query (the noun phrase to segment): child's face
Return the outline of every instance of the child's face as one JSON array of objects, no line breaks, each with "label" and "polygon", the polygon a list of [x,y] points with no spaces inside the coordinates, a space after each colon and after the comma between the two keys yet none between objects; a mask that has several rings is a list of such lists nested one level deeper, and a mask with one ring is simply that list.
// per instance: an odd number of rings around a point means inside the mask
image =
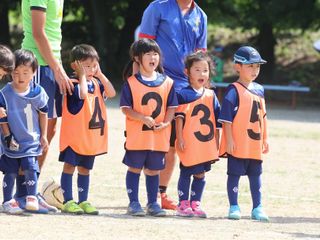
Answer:
[{"label": "child's face", "polygon": [[4,69],[0,67],[0,79],[1,81],[3,77],[8,74]]},{"label": "child's face", "polygon": [[92,80],[96,73],[98,68],[98,61],[95,59],[89,58],[80,62],[82,65],[85,71],[85,75],[87,80]]},{"label": "child's face", "polygon": [[189,70],[187,70],[187,74],[189,77],[190,85],[195,89],[199,89],[203,87],[208,83],[209,79],[210,71],[209,67],[208,62],[203,60],[204,61],[198,61],[194,62]]},{"label": "child's face", "polygon": [[140,64],[140,72],[143,74],[152,74],[157,68],[159,64],[159,61],[160,57],[158,53],[154,51],[152,51],[145,53],[142,57],[142,61]]},{"label": "child's face", "polygon": [[239,78],[242,80],[249,82],[251,82],[255,80],[258,76],[260,71],[260,64],[236,64],[235,67],[239,74]]},{"label": "child's face", "polygon": [[27,89],[29,85],[30,81],[31,82],[34,75],[34,73],[32,67],[29,65],[18,65],[20,66],[16,67],[12,73],[13,83],[14,81],[15,86],[19,88],[20,89]]}]

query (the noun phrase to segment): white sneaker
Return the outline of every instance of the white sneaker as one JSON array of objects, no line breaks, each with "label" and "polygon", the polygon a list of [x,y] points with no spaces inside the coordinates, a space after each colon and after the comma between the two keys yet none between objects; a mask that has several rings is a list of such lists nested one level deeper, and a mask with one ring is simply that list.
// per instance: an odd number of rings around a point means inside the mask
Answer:
[{"label": "white sneaker", "polygon": [[19,215],[17,214],[22,214],[24,212],[23,209],[21,209],[15,199],[12,199],[8,201],[3,203],[3,212],[10,214]]},{"label": "white sneaker", "polygon": [[39,210],[39,206],[38,199],[37,200],[36,196],[28,195],[26,198],[26,207],[25,205],[26,210],[33,211],[37,211]]},{"label": "white sneaker", "polygon": [[54,213],[58,212],[58,209],[56,207],[49,204],[48,204],[40,193],[38,193],[37,196],[38,201],[40,206],[44,208],[45,209],[46,209],[50,212]]}]

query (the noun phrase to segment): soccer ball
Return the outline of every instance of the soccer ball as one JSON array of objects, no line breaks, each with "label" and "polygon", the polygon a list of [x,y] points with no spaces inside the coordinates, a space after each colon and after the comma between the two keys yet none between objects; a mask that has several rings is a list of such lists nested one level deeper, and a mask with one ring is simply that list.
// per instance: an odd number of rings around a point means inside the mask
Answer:
[{"label": "soccer ball", "polygon": [[47,203],[60,209],[62,209],[64,200],[63,194],[61,186],[57,183],[56,183],[54,179],[50,179],[44,183],[42,187],[41,194]]}]

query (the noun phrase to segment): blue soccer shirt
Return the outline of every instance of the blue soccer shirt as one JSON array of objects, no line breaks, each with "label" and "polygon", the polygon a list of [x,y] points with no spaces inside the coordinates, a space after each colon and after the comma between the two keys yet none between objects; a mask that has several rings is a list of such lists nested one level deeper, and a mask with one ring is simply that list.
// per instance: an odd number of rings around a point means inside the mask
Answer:
[{"label": "blue soccer shirt", "polygon": [[174,87],[177,92],[184,87],[188,87],[188,80],[184,72],[185,65],[184,64],[185,57],[199,49],[207,50],[207,16],[199,6],[194,1],[189,12],[184,15],[183,16],[176,0],[158,0],[152,2],[145,11],[142,19],[139,37],[142,38],[149,38],[154,39],[159,45],[163,55],[163,63],[166,74],[174,80]]}]

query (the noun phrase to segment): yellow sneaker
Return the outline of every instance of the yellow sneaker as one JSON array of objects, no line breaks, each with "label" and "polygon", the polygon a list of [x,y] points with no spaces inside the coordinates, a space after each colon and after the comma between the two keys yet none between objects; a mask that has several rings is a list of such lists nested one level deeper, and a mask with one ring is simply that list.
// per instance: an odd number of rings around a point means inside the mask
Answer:
[{"label": "yellow sneaker", "polygon": [[85,214],[94,215],[98,215],[99,213],[99,211],[87,201],[84,201],[80,203],[79,206],[84,212]]}]

